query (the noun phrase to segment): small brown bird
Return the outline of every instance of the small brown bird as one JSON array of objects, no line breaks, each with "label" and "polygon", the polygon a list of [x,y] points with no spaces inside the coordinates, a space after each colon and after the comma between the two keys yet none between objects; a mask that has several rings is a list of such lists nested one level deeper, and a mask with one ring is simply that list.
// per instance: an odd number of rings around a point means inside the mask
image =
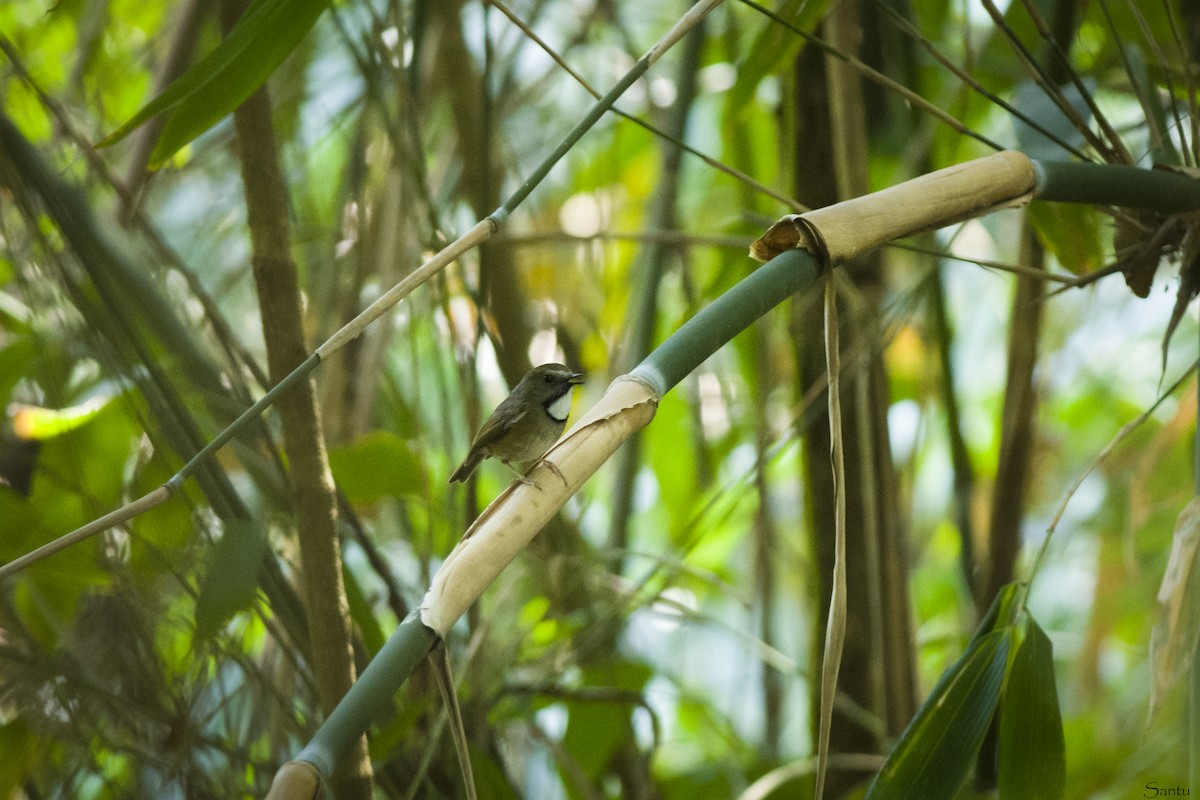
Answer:
[{"label": "small brown bird", "polygon": [[526,374],[508,396],[493,412],[476,435],[464,461],[449,479],[451,483],[465,481],[483,459],[493,456],[517,472],[513,464],[538,460],[561,435],[570,409],[572,388],[584,382],[584,374],[572,371],[562,364],[550,363],[535,367]]}]

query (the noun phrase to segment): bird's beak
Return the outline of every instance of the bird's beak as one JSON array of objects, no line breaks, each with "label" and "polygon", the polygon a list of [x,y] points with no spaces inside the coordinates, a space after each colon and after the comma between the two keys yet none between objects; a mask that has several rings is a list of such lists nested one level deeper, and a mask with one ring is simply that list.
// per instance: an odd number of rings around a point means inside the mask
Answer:
[{"label": "bird's beak", "polygon": [[577,373],[579,372],[570,374],[568,382],[572,385],[577,385],[585,383],[586,379],[583,373]]}]

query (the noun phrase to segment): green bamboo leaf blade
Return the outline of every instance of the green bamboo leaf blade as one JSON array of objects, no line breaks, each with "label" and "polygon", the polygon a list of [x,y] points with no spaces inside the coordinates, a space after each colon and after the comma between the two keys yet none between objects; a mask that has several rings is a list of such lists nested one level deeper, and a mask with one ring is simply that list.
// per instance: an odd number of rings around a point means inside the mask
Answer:
[{"label": "green bamboo leaf blade", "polygon": [[427,481],[418,458],[406,441],[393,433],[385,431],[374,431],[361,436],[349,445],[331,449],[329,455],[331,469],[338,486],[353,504],[366,504],[376,502],[387,497],[416,496],[420,498],[427,489]]},{"label": "green bamboo leaf blade", "polygon": [[1012,633],[1011,628],[986,633],[974,641],[963,656],[945,673],[902,736],[868,790],[866,800],[939,800],[952,798],[966,779],[997,706],[1004,679]]},{"label": "green bamboo leaf blade", "polygon": [[1002,630],[1012,623],[1010,618],[1016,615],[1016,604],[1019,598],[1018,593],[1024,586],[1024,582],[1015,581],[1002,586],[988,610],[978,625],[971,641],[972,645],[987,634]]},{"label": "green bamboo leaf blade", "polygon": [[1060,800],[1065,789],[1065,742],[1054,674],[1052,645],[1049,638],[1032,617],[1026,616],[1023,639],[1013,659],[1000,707],[999,760],[999,795],[1002,800]]},{"label": "green bamboo leaf blade", "polygon": [[62,435],[87,424],[103,412],[113,398],[113,395],[95,397],[81,404],[61,409],[52,409],[35,406],[16,406],[12,412],[12,423],[23,439],[43,441]]},{"label": "green bamboo leaf blade", "polygon": [[159,166],[175,152],[235,109],[261,85],[302,39],[328,4],[326,0],[257,0],[217,48],[194,65],[114,132],[100,141],[97,146],[106,146],[117,142],[153,116],[163,113],[171,114],[151,158],[151,167]]},{"label": "green bamboo leaf blade", "polygon": [[229,66],[236,57],[243,53],[263,27],[263,19],[271,10],[270,6],[288,2],[285,0],[275,0],[275,2],[257,2],[251,5],[218,47],[169,84],[161,93],[144,106],[131,118],[97,143],[97,147],[109,146],[121,140],[147,120],[157,115],[174,109],[203,85]]},{"label": "green bamboo leaf blade", "polygon": [[228,523],[224,533],[214,547],[208,567],[202,580],[196,605],[195,640],[200,641],[208,639],[217,633],[233,614],[249,606],[256,594],[259,570],[267,544],[266,537],[257,527],[247,523]]}]

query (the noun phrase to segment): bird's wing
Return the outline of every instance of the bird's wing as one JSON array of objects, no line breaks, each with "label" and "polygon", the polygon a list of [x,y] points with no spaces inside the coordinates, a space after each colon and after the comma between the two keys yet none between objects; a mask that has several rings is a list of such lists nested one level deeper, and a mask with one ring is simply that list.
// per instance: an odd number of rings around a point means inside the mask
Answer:
[{"label": "bird's wing", "polygon": [[488,419],[480,429],[471,445],[471,451],[476,451],[483,448],[488,448],[511,430],[529,411],[523,410],[515,414],[510,415],[497,413],[501,410],[498,408]]}]

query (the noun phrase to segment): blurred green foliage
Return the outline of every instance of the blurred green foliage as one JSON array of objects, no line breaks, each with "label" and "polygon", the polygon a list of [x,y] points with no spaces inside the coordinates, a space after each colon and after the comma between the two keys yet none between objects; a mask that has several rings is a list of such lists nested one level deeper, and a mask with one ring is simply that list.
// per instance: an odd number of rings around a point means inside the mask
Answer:
[{"label": "blurred green foliage", "polygon": [[[796,377],[791,310],[782,308],[742,335],[664,400],[644,439],[625,554],[608,551],[613,473],[604,469],[491,591],[451,640],[481,797],[622,797],[650,786],[661,798],[736,797],[776,769],[797,767],[815,751],[809,732],[816,608],[801,470],[796,426],[823,397]],[[0,30],[21,62],[0,61],[0,108],[85,203],[128,265],[186,335],[188,347],[144,320],[115,343],[123,312],[102,295],[61,229],[1,164],[0,231],[0,561],[6,562],[158,486],[264,388],[251,367],[264,362],[230,123],[221,120],[149,177],[135,153],[140,130],[104,151],[84,151],[147,104],[171,45],[184,4],[32,0],[0,4]],[[124,527],[77,545],[0,586],[0,797],[259,796],[319,722],[293,584],[297,555],[274,418],[223,450],[205,479]],[[891,385],[891,431],[909,533],[912,599],[923,697],[947,674],[979,678],[987,696],[963,692],[975,738],[999,704],[1030,738],[1001,734],[1001,754],[1053,739],[1054,712],[1061,705],[1066,797],[1130,797],[1185,781],[1182,688],[1144,729],[1151,681],[1148,645],[1176,515],[1193,496],[1194,381],[1166,402],[1081,485],[1029,590],[1027,614],[980,638],[962,571],[937,350],[950,346],[965,435],[978,480],[970,514],[983,531],[997,467],[1011,276],[954,260],[889,250],[880,324]],[[333,475],[354,515],[343,514],[349,600],[362,664],[423,589],[476,510],[510,480],[502,467],[483,466],[470,500],[444,483],[478,423],[507,391],[496,354],[509,344],[491,309],[516,302],[534,334],[530,360],[569,358],[590,376],[574,413],[601,394],[626,343],[641,242],[672,233],[676,256],[659,289],[657,341],[755,267],[744,255],[749,240],[788,208],[685,156],[675,232],[645,230],[661,166],[662,141],[612,115],[575,147],[486,253],[468,255],[322,368],[317,377]],[[471,180],[452,108],[464,102],[488,140],[490,177],[514,187],[591,102],[582,89],[492,7],[464,4],[457,29],[425,2],[334,3],[271,79],[313,340],[334,330],[471,220]],[[1071,481],[1185,366],[1198,330],[1191,314],[1176,335],[1165,381],[1158,348],[1173,303],[1174,269],[1161,268],[1150,298],[1136,301],[1117,276],[1046,299],[1035,450],[1024,537],[1032,552]],[[805,149],[791,141],[799,39],[743,5],[728,4],[710,18],[687,141],[803,203],[789,176]],[[1156,149],[1134,87],[1182,74],[1168,4],[1088,8],[1070,57],[1137,157]],[[371,745],[381,797],[453,797],[459,778],[431,680],[419,672],[378,716]],[[513,6],[598,89],[671,23],[683,4],[540,4]],[[864,3],[873,64],[977,131],[1013,147],[1021,142],[1008,112],[973,93]],[[1011,44],[972,3],[916,2],[908,18],[933,44],[995,93],[1014,102],[1030,81]],[[879,186],[986,153],[984,146],[890,98],[872,107],[872,183]],[[1029,215],[1056,271],[1086,276],[1112,260],[1111,218],[1094,208],[1033,206]],[[1016,262],[1018,211],[939,233],[930,243],[969,258]],[[674,89],[673,52],[619,106],[661,124]],[[761,642],[762,592],[754,557],[760,507],[774,522],[773,640]],[[20,436],[19,410],[91,408],[71,429]],[[772,759],[764,739],[764,671],[782,675],[784,725]],[[943,277],[954,342],[939,342],[927,315],[930,274]],[[507,254],[523,297],[481,294],[479,277]],[[1040,772],[1001,772],[1000,791],[1021,794],[1059,781],[1053,765]],[[1010,3],[1003,16],[1022,42],[1040,41],[1022,3]],[[808,31],[826,3],[783,3],[777,10]],[[201,13],[197,57],[217,48],[217,20]],[[810,778],[792,778],[774,796],[809,796]],[[132,192],[145,219],[131,218],[110,178]],[[1120,46],[1137,47],[1145,65],[1127,76]],[[471,63],[451,63],[441,54],[458,35]],[[1135,6],[1166,56],[1142,41]]]}]

